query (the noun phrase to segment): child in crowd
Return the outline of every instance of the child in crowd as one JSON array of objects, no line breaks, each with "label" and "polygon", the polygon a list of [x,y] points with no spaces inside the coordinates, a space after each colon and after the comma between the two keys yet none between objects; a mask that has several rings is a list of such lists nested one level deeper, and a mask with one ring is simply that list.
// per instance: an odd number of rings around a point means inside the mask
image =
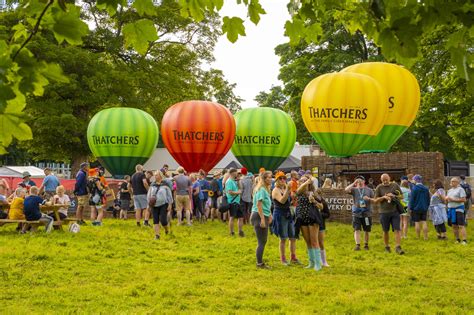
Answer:
[{"label": "child in crowd", "polygon": [[40,205],[44,204],[45,200],[38,196],[39,188],[33,185],[30,189],[30,195],[25,198],[24,203],[24,212],[26,220],[31,221],[40,221],[45,224],[46,228],[46,233],[50,233],[53,227],[53,218],[50,216],[41,212],[40,209]]},{"label": "child in crowd", "polygon": [[[8,219],[13,220],[25,220],[24,209],[24,199],[26,194],[26,190],[22,187],[18,187],[15,191],[7,200],[10,204],[10,208],[8,212]],[[20,231],[22,229],[23,225],[22,223],[18,223],[17,231]]]},{"label": "child in crowd", "polygon": [[[65,190],[64,186],[61,185],[56,188],[56,195],[54,195],[53,200],[53,204],[56,205],[63,205],[66,207],[61,207],[58,211],[60,221],[61,220],[63,220],[67,218],[68,212],[68,208],[71,203],[69,196],[65,194]],[[54,213],[49,213],[49,217],[50,216],[54,218]]]}]

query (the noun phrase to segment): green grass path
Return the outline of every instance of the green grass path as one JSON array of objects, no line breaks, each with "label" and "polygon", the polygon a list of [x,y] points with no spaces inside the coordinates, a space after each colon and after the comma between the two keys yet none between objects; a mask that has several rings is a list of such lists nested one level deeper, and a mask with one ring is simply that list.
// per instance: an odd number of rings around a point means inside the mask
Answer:
[{"label": "green grass path", "polygon": [[[454,244],[451,228],[446,242],[436,240],[432,225],[429,241],[415,240],[413,227],[402,244],[407,253],[403,256],[383,253],[380,225],[374,225],[370,251],[353,252],[352,228],[348,225],[329,222],[326,243],[330,267],[319,272],[304,269],[300,266],[283,266],[279,264],[278,239],[270,235],[264,257],[273,270],[256,270],[254,254],[256,239],[250,226],[245,226],[246,238],[228,236],[227,229],[220,221],[173,228],[173,235],[163,237],[158,241],[153,240],[153,231],[148,228],[134,226],[133,220],[123,221],[107,219],[102,227],[83,226],[79,234],[54,231],[48,236],[41,231],[31,235],[18,235],[12,225],[0,227],[0,314],[58,313],[105,314],[222,313],[267,313],[274,314],[343,313],[360,314],[364,313],[407,314],[419,313],[434,314],[474,314],[474,241],[465,246]],[[298,256],[306,265],[307,259],[303,241],[298,241]],[[468,237],[474,234],[473,221],[468,230]]]}]

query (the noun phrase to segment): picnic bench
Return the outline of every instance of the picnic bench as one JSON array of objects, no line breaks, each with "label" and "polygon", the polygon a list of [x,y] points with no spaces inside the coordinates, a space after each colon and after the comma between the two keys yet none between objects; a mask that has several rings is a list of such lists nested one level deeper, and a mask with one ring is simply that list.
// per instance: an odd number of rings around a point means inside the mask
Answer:
[{"label": "picnic bench", "polygon": [[[78,221],[74,218],[66,218],[61,221],[59,214],[59,209],[65,207],[65,205],[41,205],[40,208],[41,212],[45,213],[49,213],[53,212],[55,221],[54,220],[53,226],[57,226],[59,230],[63,230],[63,225],[67,225],[70,223]],[[18,220],[4,219],[0,219],[0,227],[6,224],[19,223],[25,223],[35,228],[44,223],[37,221]],[[9,209],[9,204],[0,204],[0,210],[5,210]]]}]

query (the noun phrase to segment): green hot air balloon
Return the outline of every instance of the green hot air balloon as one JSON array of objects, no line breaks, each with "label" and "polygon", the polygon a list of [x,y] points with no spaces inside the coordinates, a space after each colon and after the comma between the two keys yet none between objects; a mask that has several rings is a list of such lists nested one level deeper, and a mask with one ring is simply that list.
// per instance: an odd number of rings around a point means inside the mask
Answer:
[{"label": "green hot air balloon", "polygon": [[245,109],[238,112],[234,116],[236,123],[236,130],[234,142],[231,150],[238,160],[243,165],[250,171],[254,173],[258,173],[259,169],[263,167],[268,170],[276,170],[290,154],[294,146],[296,139],[296,127],[291,117],[286,113],[278,109],[263,107]]},{"label": "green hot air balloon", "polygon": [[88,144],[92,152],[109,172],[116,177],[121,177],[125,175],[129,175],[133,173],[137,164],[144,164],[153,153],[157,145],[159,132],[157,124],[153,117],[147,113],[141,110],[133,108],[122,108],[117,107],[103,110],[96,114],[91,120],[88,126],[87,133]]}]

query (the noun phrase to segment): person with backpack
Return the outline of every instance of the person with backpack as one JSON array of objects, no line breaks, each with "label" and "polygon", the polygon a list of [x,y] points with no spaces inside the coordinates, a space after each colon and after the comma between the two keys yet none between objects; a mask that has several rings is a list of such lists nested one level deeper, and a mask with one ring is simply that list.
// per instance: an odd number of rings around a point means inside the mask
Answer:
[{"label": "person with backpack", "polygon": [[465,177],[466,176],[462,175],[460,177],[460,185],[464,190],[466,194],[465,209],[465,213],[464,211],[465,217],[465,226],[469,225],[468,224],[468,213],[472,206],[472,191],[471,186],[465,181]]},{"label": "person with backpack", "polygon": [[148,206],[152,209],[153,219],[153,225],[155,233],[155,239],[158,240],[160,239],[160,224],[165,229],[165,233],[168,234],[169,232],[168,219],[168,214],[171,210],[173,201],[173,197],[172,193],[170,189],[167,185],[163,183],[163,177],[160,171],[156,171],[154,175],[155,177],[155,181],[156,182],[152,183],[147,195]]}]

